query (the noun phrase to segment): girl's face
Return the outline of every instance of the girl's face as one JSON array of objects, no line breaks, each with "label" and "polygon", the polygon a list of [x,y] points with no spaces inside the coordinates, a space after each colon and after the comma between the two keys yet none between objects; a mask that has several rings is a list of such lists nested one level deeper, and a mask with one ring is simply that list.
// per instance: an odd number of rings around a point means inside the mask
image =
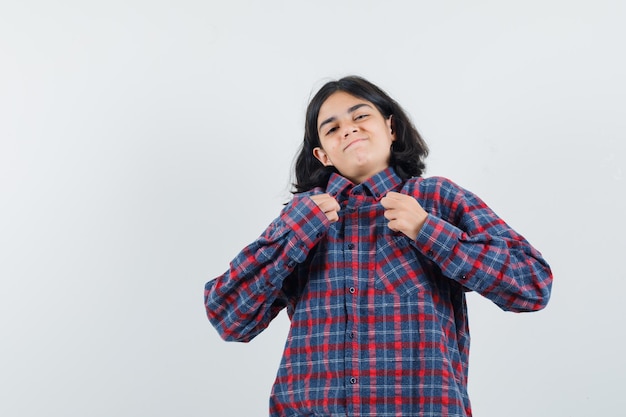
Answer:
[{"label": "girl's face", "polygon": [[385,119],[373,103],[353,96],[340,90],[328,97],[321,107],[318,115],[317,126],[321,147],[316,147],[313,151],[315,157],[326,166],[333,166],[345,177],[357,184],[361,183],[389,166],[390,150],[392,142],[396,140],[392,128],[392,117]]}]

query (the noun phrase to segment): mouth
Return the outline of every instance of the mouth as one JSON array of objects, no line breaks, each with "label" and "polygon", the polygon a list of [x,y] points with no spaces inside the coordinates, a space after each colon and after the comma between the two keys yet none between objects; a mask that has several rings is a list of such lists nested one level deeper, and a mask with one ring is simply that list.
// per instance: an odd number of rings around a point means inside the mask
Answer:
[{"label": "mouth", "polygon": [[348,145],[344,147],[344,151],[351,147],[351,146],[355,144],[363,141],[367,139],[364,138],[359,138],[361,139],[356,139],[347,144]]}]

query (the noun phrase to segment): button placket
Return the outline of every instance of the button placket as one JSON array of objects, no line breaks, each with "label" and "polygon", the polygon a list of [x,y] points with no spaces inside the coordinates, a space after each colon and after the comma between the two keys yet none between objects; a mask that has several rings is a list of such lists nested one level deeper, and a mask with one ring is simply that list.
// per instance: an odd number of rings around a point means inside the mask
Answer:
[{"label": "button placket", "polygon": [[[358,326],[357,309],[358,300],[359,278],[355,275],[359,268],[355,266],[356,270],[350,269],[354,272],[348,274],[344,277],[345,305],[347,312],[347,317],[345,339],[345,348],[344,353],[346,384],[354,396],[358,399],[358,378],[360,369],[359,358],[359,349],[356,343],[357,337],[356,330]],[[359,200],[352,197],[345,207],[344,228],[344,258],[347,264],[351,265],[354,260],[359,258],[359,251],[361,248],[359,241],[359,221],[357,217]],[[356,190],[353,195],[363,194]]]}]

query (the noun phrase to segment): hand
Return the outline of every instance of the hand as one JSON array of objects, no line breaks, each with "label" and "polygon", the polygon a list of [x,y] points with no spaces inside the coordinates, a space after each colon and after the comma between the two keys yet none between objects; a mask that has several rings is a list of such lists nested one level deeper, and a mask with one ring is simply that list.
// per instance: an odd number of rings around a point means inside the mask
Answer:
[{"label": "hand", "polygon": [[341,207],[337,201],[330,194],[326,193],[327,194],[320,194],[309,196],[313,201],[324,213],[330,222],[335,222],[339,220],[338,213]]},{"label": "hand", "polygon": [[394,192],[389,192],[386,196],[381,199],[381,205],[385,208],[384,217],[389,220],[388,226],[391,230],[401,232],[413,240],[415,240],[425,221],[428,214],[421,206],[415,198],[407,195]]}]

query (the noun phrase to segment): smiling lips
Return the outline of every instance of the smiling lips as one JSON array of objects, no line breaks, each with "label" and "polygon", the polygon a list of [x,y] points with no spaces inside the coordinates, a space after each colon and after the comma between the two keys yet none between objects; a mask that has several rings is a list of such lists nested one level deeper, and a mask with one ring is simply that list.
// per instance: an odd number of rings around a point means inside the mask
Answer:
[{"label": "smiling lips", "polygon": [[359,138],[361,139],[356,139],[352,141],[343,149],[344,151],[346,150],[354,144],[362,141],[367,140],[364,138]]}]

